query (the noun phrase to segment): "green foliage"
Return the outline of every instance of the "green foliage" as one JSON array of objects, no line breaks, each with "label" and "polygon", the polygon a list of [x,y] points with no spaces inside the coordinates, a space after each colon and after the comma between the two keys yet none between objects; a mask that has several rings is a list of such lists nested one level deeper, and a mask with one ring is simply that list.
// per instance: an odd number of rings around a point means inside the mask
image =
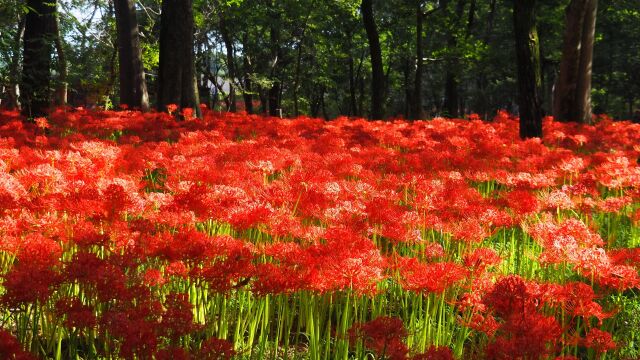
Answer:
[{"label": "green foliage", "polygon": [[[265,107],[269,91],[278,88],[280,106],[286,114],[292,114],[297,103],[299,113],[318,116],[325,112],[330,118],[342,114],[365,115],[369,104],[371,69],[367,39],[360,14],[361,0],[280,0],[276,1],[234,0],[193,0],[195,23],[195,50],[203,100],[222,109],[221,101],[228,101],[228,84],[233,84],[239,103],[243,94],[250,94],[254,102]],[[412,102],[416,64],[416,8],[425,14],[423,29],[423,65],[422,102],[428,116],[442,114],[446,73],[453,73],[457,81],[461,109],[488,117],[497,109],[513,110],[516,102],[515,79],[515,61],[512,12],[509,3],[497,0],[437,0],[389,1],[374,0],[374,11],[382,47],[388,115],[405,115]],[[78,105],[101,103],[103,96],[114,96],[118,91],[115,25],[112,4],[106,0],[59,0],[61,27],[68,53],[70,100]],[[607,112],[616,117],[628,117],[637,107],[640,90],[640,34],[637,30],[640,16],[637,0],[600,0],[599,7],[593,69],[593,101],[596,112]],[[537,15],[541,47],[544,106],[548,114],[561,54],[565,9],[569,1],[538,0]],[[15,40],[19,19],[26,10],[25,0],[0,0],[0,80],[4,85],[18,80],[19,73],[12,64],[19,58],[21,49]],[[137,5],[141,44],[150,97],[154,99],[159,59],[159,20],[161,0],[138,0]],[[233,49],[234,78],[229,78],[228,61],[223,39],[223,29],[227,33]],[[218,81],[218,90],[212,86],[212,80]],[[214,90],[218,95],[218,101],[213,99]]]},{"label": "green foliage", "polygon": [[636,294],[612,296],[614,302],[618,308],[618,312],[613,319],[615,323],[616,331],[618,347],[616,351],[617,358],[622,359],[635,359],[640,358],[640,335],[637,330],[640,329],[640,302]]}]

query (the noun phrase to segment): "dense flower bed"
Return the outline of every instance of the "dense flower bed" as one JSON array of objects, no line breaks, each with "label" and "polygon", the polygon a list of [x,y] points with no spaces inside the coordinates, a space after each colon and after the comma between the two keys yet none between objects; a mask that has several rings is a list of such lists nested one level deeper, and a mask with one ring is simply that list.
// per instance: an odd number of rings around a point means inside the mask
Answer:
[{"label": "dense flower bed", "polygon": [[369,353],[377,359],[598,359],[631,359],[640,356],[637,331],[640,326],[639,274],[640,260],[640,126],[603,119],[591,127],[545,121],[545,139],[519,141],[517,123],[502,112],[491,122],[453,120],[370,122],[343,118],[328,122],[305,118],[286,120],[207,112],[203,120],[176,121],[168,114],[123,112],[91,112],[77,108],[26,124],[11,112],[0,113],[0,245],[1,297],[0,357],[10,359],[50,358],[203,359],[364,359]]}]

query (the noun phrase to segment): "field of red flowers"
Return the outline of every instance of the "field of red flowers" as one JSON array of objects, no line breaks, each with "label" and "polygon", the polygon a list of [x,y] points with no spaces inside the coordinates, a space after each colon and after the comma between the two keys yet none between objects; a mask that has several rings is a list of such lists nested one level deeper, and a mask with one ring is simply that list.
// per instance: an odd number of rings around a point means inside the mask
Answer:
[{"label": "field of red flowers", "polygon": [[638,359],[640,353],[640,125],[605,119],[592,126],[545,122],[545,139],[520,141],[517,122],[502,112],[493,121],[451,120],[370,122],[343,118],[328,122],[305,118],[286,120],[206,112],[203,119],[174,120],[168,113],[92,112],[74,108],[26,124],[13,112],[0,112],[0,359],[513,359]]}]

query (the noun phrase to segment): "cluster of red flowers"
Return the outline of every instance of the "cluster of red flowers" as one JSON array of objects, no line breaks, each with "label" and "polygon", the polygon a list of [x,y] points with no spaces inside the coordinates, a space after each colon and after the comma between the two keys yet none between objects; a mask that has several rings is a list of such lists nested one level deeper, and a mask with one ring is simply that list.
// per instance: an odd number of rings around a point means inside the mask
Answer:
[{"label": "cluster of red flowers", "polygon": [[[368,122],[361,119],[340,118],[329,122],[306,118],[291,120],[206,112],[201,120],[184,113],[184,122],[164,113],[98,112],[68,108],[29,124],[10,112],[0,113],[0,310],[13,315],[35,304],[59,318],[69,333],[100,337],[101,346],[126,358],[185,358],[196,353],[203,358],[228,358],[235,354],[239,340],[207,328],[212,319],[200,319],[196,308],[204,301],[194,288],[231,297],[243,290],[257,296],[307,294],[355,294],[359,296],[394,296],[389,287],[418,296],[442,295],[455,309],[459,324],[485,336],[485,352],[490,359],[554,357],[571,345],[603,352],[614,349],[613,337],[598,327],[614,314],[612,306],[601,301],[604,295],[640,287],[640,250],[640,125],[603,120],[592,126],[545,122],[545,139],[519,141],[517,123],[503,112],[490,122],[455,120]],[[353,326],[351,336],[377,355],[398,360],[415,353],[404,344],[407,320],[396,313]],[[0,334],[0,352],[25,359],[9,325]],[[412,355],[416,359],[445,359],[453,356],[449,349],[433,348],[426,354]],[[617,224],[630,231],[616,233]]]}]

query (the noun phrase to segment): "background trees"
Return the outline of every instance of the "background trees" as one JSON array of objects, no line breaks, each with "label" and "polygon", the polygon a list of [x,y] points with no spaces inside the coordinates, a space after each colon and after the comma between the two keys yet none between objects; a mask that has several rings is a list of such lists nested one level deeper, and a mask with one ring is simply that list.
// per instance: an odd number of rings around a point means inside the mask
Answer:
[{"label": "background trees", "polygon": [[48,0],[27,0],[23,40],[23,60],[21,84],[21,101],[23,108],[23,113],[27,116],[39,116],[44,114],[49,106],[49,93],[51,62],[51,55],[56,34],[56,2]]},{"label": "background trees", "polygon": [[119,78],[120,82],[120,103],[134,108],[136,107],[145,110],[149,109],[149,100],[142,58],[142,51],[140,46],[139,29],[134,0],[114,0],[115,15],[116,20],[120,74]]},{"label": "background trees", "polygon": [[[44,69],[38,90],[47,98],[35,108],[51,104],[55,90],[68,83],[68,102],[73,105],[110,107],[120,104],[145,107],[143,85],[145,81],[153,107],[162,108],[168,103],[193,106],[201,101],[218,110],[243,111],[289,116],[306,115],[331,118],[340,115],[380,118],[395,116],[414,118],[477,113],[488,119],[498,108],[520,113],[518,93],[514,17],[513,1],[439,0],[386,1],[376,0],[193,0],[192,4],[170,0],[58,0],[58,38],[54,31],[41,39],[61,40],[42,43],[48,56],[37,56],[38,66],[31,65],[32,57],[23,55],[23,46],[34,47],[31,32],[27,33],[28,6],[36,0],[0,0],[0,56],[1,106],[19,106],[20,83],[26,113],[33,113],[33,95],[26,93],[34,69]],[[640,35],[635,26],[640,20],[640,9],[636,0],[600,0],[595,11],[595,0],[537,0],[535,6],[540,48],[540,76],[539,93],[541,114],[577,121],[589,121],[591,109],[621,118],[630,117],[637,106]],[[579,53],[569,51],[576,48],[574,40],[588,41],[593,34],[592,84],[587,83],[588,63],[589,46],[582,46]],[[582,24],[580,35],[572,36],[576,24]],[[573,13],[598,15],[582,19]],[[167,11],[172,6],[185,6],[178,11]],[[590,7],[591,11],[570,11]],[[594,18],[598,24],[593,33]]]},{"label": "background trees", "polygon": [[518,71],[517,72],[518,84],[520,123],[520,136],[524,138],[542,136],[542,112],[540,94],[542,83],[541,79],[540,50],[539,39],[537,29],[535,8],[536,0],[514,0],[514,22],[517,62]]},{"label": "background trees", "polygon": [[561,60],[558,78],[554,94],[553,116],[559,120],[568,121],[590,122],[592,113],[591,108],[591,84],[592,66],[597,8],[598,0],[571,0],[567,8]]}]

